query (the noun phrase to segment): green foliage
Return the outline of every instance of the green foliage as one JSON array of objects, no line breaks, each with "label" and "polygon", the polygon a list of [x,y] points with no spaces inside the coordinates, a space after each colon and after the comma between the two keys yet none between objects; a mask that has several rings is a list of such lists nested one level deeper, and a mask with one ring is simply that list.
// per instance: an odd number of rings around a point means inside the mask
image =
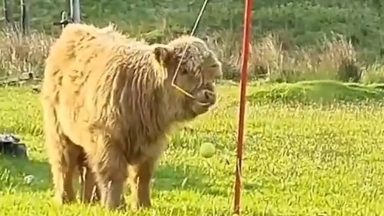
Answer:
[{"label": "green foliage", "polygon": [[[367,54],[378,55],[383,47],[384,31],[381,24],[384,22],[382,1],[376,0],[367,1],[363,0],[300,0],[296,1],[284,0],[273,1],[265,0],[259,0],[254,3],[255,10],[253,18],[254,22],[253,28],[255,33],[253,37],[261,37],[273,32],[282,36],[286,46],[299,45],[313,45],[325,35],[334,32],[343,34]],[[168,34],[182,32],[191,28],[203,1],[194,0],[189,2],[172,0],[162,1],[147,0],[137,1],[111,0],[87,0],[82,2],[83,21],[100,24],[106,24],[111,21],[116,23],[131,34],[135,35],[146,32],[150,32],[156,29],[160,32],[160,37],[164,37]],[[243,1],[227,0],[211,0],[208,6],[200,26],[200,34],[205,35],[215,31],[229,31],[241,33],[244,5]],[[47,30],[53,29],[51,23],[60,19],[60,9],[66,9],[65,1],[51,0],[36,0],[31,3],[31,10],[34,18],[33,25],[38,28],[42,27]]]}]

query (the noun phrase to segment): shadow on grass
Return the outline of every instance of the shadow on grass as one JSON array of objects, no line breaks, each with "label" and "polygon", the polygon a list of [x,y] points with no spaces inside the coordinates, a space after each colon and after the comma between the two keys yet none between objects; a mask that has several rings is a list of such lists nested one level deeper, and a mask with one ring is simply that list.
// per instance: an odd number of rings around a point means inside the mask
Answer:
[{"label": "shadow on grass", "polygon": [[[0,155],[0,192],[18,191],[27,192],[46,191],[52,189],[52,182],[49,164],[44,161],[30,160],[19,158],[14,158],[2,155]],[[171,164],[169,165],[163,165],[158,167],[154,177],[155,181],[153,186],[153,190],[158,191],[191,191],[218,196],[225,196],[224,192],[214,187],[208,182],[209,178],[209,175],[203,173],[197,167],[186,165],[179,165],[175,166]],[[34,179],[31,184],[28,184],[24,177],[29,175],[33,175]]]},{"label": "shadow on grass", "polygon": [[[15,158],[3,155],[0,155],[0,192],[11,191],[9,190],[22,191],[38,191],[45,190],[49,189],[50,185],[50,170],[49,163],[45,162],[28,159],[19,158]],[[25,176],[29,176],[27,175],[31,175],[34,177],[32,182],[30,184],[25,180]]]},{"label": "shadow on grass", "polygon": [[225,191],[220,190],[209,182],[210,174],[204,174],[200,168],[194,166],[186,165],[163,165],[158,167],[155,174],[154,179],[153,190],[158,191],[190,191],[207,194],[215,196],[226,196]]}]

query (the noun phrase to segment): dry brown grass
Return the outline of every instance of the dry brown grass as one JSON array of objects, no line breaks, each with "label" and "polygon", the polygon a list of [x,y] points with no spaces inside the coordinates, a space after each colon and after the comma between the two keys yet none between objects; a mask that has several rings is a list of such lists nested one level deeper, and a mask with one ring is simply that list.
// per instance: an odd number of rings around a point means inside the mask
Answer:
[{"label": "dry brown grass", "polygon": [[343,81],[359,81],[361,73],[360,67],[357,58],[357,52],[354,48],[351,43],[346,40],[342,36],[334,35],[330,38],[326,38],[322,43],[320,49],[302,49],[298,48],[289,50],[284,50],[281,40],[276,36],[268,35],[253,46],[254,54],[252,59],[252,63],[254,68],[253,73],[256,73],[257,76],[264,75],[271,81],[281,81],[292,82],[305,79],[335,79]]},{"label": "dry brown grass", "polygon": [[359,65],[357,52],[351,43],[351,42],[346,40],[343,36],[339,35],[335,35],[330,39],[325,38],[323,45],[323,49],[319,56],[319,63],[316,68],[318,71],[331,72],[335,73],[336,77],[335,78],[342,81],[351,81],[356,82],[360,80],[361,73],[361,69]]},{"label": "dry brown grass", "polygon": [[224,77],[227,79],[239,79],[239,73],[241,61],[240,62],[242,43],[237,42],[240,35],[238,35],[231,33],[219,32],[215,32],[205,38],[209,46],[213,47],[213,48],[219,59],[221,59],[223,64]]},{"label": "dry brown grass", "polygon": [[362,69],[361,82],[369,84],[376,83],[384,83],[384,65],[380,64],[374,64],[366,66]]},{"label": "dry brown grass", "polygon": [[[286,48],[281,39],[276,35],[270,34],[265,37],[252,42],[250,62],[250,74],[251,78],[262,78],[274,82],[294,82],[300,80],[329,79],[344,81],[360,81],[362,70],[361,64],[358,60],[358,56],[357,52],[350,42],[340,35],[333,34],[328,38],[324,38],[319,47],[313,48]],[[239,41],[240,35],[236,35],[232,33],[219,32],[208,38],[208,42],[213,46],[224,63],[225,78],[233,79],[239,77],[241,44]]]},{"label": "dry brown grass", "polygon": [[21,75],[26,74],[32,74],[35,76],[41,75],[42,70],[44,63],[46,57],[50,46],[53,41],[53,38],[43,33],[36,32],[32,32],[26,36],[21,35],[18,30],[2,30],[0,33],[0,78],[15,78]]},{"label": "dry brown grass", "polygon": [[[373,82],[373,80],[384,81],[383,67],[376,65],[362,67],[363,63],[358,61],[358,54],[353,45],[342,36],[334,34],[330,37],[323,40],[318,48],[285,48],[280,38],[276,35],[270,34],[263,38],[252,42],[251,46],[250,69],[250,79],[261,78],[274,82],[293,82],[301,80],[330,79],[344,81],[356,81]],[[42,75],[42,68],[50,46],[54,38],[43,33],[33,32],[29,36],[23,37],[14,31],[4,30],[0,32],[0,78],[13,78],[28,73],[32,73],[36,76]],[[219,57],[223,62],[224,78],[229,79],[239,79],[241,48],[241,33],[225,32],[214,32],[206,37],[207,42],[213,47]]]}]

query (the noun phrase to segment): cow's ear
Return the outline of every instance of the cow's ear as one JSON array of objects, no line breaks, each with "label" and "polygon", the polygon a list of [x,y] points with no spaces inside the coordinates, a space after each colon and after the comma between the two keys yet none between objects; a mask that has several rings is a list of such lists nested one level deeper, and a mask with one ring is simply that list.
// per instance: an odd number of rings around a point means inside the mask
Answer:
[{"label": "cow's ear", "polygon": [[172,59],[174,55],[174,51],[173,51],[172,47],[165,45],[156,45],[156,47],[154,49],[154,54],[155,58],[161,65],[166,64],[164,65],[168,65]]}]

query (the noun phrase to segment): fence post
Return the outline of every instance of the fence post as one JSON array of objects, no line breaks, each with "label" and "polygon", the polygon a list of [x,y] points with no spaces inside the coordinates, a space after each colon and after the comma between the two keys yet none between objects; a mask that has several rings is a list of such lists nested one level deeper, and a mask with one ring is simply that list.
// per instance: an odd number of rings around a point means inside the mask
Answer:
[{"label": "fence post", "polygon": [[73,5],[73,0],[67,0],[69,8],[69,13],[68,14],[69,18],[71,21],[72,23],[73,19],[73,10],[74,12]]},{"label": "fence post", "polygon": [[[62,29],[65,28],[66,25],[73,22],[73,0],[66,0],[66,10],[61,11],[60,16],[61,14],[61,20],[57,22],[53,22],[53,25],[61,25]],[[65,12],[68,10],[70,12]]]},{"label": "fence post", "polygon": [[14,27],[13,10],[12,11],[13,5],[13,0],[9,1],[7,0],[3,0],[3,10],[5,18],[5,22],[7,26],[11,26]]},{"label": "fence post", "polygon": [[80,0],[72,0],[72,5],[71,12],[72,18],[74,23],[80,23],[81,19],[80,18]]},{"label": "fence post", "polygon": [[29,31],[29,7],[28,0],[20,0],[21,14],[21,21],[22,31],[23,35],[27,34]]}]

